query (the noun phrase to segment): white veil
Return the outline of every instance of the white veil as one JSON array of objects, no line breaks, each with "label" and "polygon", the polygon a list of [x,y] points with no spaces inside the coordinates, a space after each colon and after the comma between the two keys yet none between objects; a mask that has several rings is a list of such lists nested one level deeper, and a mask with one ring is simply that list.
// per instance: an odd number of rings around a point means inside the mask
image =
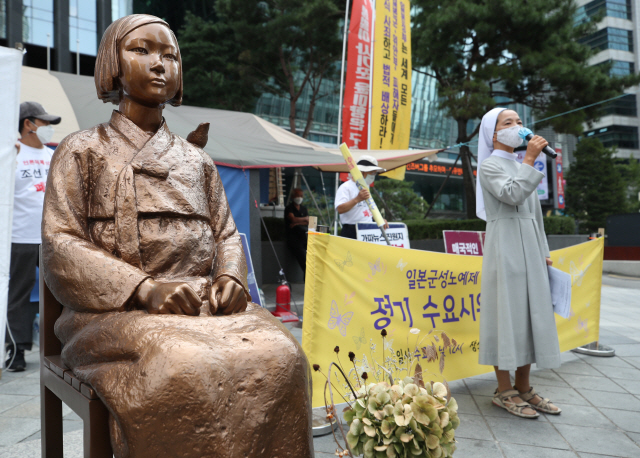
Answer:
[{"label": "white veil", "polygon": [[499,113],[506,109],[498,107],[491,110],[483,116],[479,133],[478,155],[477,162],[476,193],[476,215],[480,218],[486,221],[486,215],[483,195],[480,180],[480,169],[482,162],[492,154],[493,150],[493,136]]}]

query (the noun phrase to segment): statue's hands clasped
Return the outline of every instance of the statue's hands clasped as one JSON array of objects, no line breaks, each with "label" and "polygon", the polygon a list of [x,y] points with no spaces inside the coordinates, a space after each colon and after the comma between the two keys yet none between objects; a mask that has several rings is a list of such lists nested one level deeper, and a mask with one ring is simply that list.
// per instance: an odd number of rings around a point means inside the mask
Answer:
[{"label": "statue's hands clasped", "polygon": [[214,314],[219,311],[224,315],[228,315],[245,311],[247,307],[247,298],[243,287],[233,279],[229,277],[222,276],[212,285],[209,297],[211,314]]},{"label": "statue's hands clasped", "polygon": [[138,307],[147,310],[149,314],[167,314],[188,315],[195,316],[199,315],[202,301],[195,291],[188,284],[181,282],[171,282],[163,283],[150,279],[146,279],[138,288],[135,295],[135,302]]}]

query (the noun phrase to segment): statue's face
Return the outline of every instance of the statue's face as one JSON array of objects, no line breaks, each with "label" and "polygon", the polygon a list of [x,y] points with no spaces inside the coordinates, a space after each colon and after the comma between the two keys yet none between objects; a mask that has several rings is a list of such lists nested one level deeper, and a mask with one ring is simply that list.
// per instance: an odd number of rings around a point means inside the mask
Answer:
[{"label": "statue's face", "polygon": [[178,46],[168,28],[161,24],[154,23],[142,26],[134,30],[125,36],[120,45],[119,53],[120,65],[120,75],[119,80],[124,96],[146,106],[156,106],[164,103],[176,96],[179,86],[180,69],[177,57]]}]

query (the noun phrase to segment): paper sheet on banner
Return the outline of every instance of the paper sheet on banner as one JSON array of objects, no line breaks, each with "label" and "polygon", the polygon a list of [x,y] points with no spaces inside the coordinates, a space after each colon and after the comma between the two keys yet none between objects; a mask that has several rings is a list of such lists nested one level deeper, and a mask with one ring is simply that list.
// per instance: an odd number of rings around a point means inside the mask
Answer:
[{"label": "paper sheet on banner", "polygon": [[571,314],[571,275],[551,266],[546,266],[548,267],[551,296],[554,312],[563,318],[569,319]]},{"label": "paper sheet on banner", "polygon": [[[311,364],[318,364],[325,372],[331,362],[337,361],[334,346],[339,346],[341,361],[346,370],[352,368],[346,355],[350,350],[356,354],[356,371],[374,373],[377,362],[382,362],[383,347],[386,355],[391,351],[404,360],[411,354],[415,359],[416,336],[408,332],[412,328],[419,328],[422,336],[432,329],[445,331],[457,344],[447,350],[443,377],[450,381],[493,371],[492,367],[478,365],[479,325],[482,298],[480,290],[482,258],[478,256],[464,256],[382,246],[324,234],[310,233],[308,245],[303,330],[303,348]],[[598,340],[603,240],[597,240],[552,252],[551,257],[558,269],[570,275],[572,283],[571,310],[568,320],[556,315],[561,352]],[[324,405],[323,391],[325,379],[319,372],[313,372],[313,407]],[[440,380],[438,361],[427,364],[420,359],[423,369],[430,372],[429,379]],[[380,332],[383,328],[388,332],[384,347]]]}]

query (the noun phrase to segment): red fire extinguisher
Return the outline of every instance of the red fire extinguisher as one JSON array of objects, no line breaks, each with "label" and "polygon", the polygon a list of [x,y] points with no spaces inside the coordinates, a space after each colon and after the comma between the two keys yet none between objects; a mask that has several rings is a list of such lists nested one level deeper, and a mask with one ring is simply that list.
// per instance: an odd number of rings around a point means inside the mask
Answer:
[{"label": "red fire extinguisher", "polygon": [[290,312],[290,307],[291,293],[290,289],[288,285],[285,281],[282,281],[281,285],[277,287],[276,292],[276,312]]}]

